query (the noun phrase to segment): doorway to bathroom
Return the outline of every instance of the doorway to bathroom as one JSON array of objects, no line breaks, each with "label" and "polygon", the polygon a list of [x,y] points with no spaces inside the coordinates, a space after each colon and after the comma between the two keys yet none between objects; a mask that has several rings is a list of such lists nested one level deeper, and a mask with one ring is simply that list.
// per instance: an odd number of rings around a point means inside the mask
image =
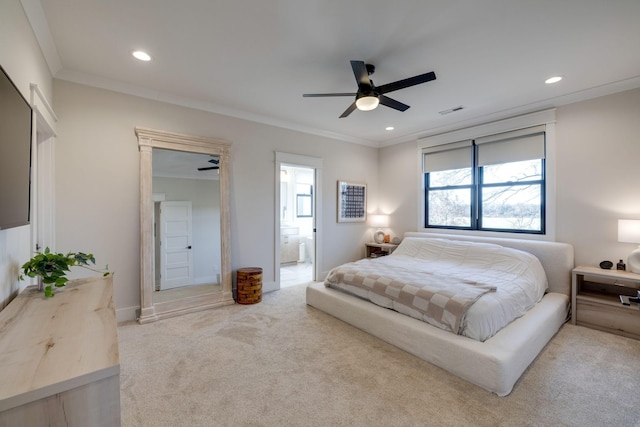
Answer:
[{"label": "doorway to bathroom", "polygon": [[316,270],[318,260],[317,235],[319,189],[318,180],[320,159],[283,153],[276,153],[277,175],[277,196],[276,247],[277,276],[276,281],[280,288],[306,283],[316,280]]}]

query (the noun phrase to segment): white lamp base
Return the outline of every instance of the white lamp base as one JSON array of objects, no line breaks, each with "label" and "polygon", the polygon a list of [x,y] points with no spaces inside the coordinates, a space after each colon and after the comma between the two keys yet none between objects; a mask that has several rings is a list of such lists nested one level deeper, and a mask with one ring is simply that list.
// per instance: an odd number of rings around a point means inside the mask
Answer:
[{"label": "white lamp base", "polygon": [[632,272],[636,273],[640,273],[640,246],[632,252],[631,253],[628,257],[627,262],[627,264]]}]

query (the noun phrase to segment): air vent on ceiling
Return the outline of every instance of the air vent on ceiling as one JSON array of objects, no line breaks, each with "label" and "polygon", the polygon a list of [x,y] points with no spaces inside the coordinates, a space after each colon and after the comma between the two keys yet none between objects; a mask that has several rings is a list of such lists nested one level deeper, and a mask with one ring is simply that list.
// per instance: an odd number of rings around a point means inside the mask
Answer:
[{"label": "air vent on ceiling", "polygon": [[444,115],[449,114],[453,112],[459,111],[463,109],[465,107],[461,106],[459,106],[445,110],[439,112],[440,115]]}]

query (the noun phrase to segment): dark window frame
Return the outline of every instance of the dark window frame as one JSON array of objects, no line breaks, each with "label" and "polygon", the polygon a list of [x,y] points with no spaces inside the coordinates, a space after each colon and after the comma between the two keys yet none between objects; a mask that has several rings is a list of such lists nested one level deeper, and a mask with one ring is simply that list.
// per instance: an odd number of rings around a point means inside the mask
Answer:
[{"label": "dark window frame", "polygon": [[[313,217],[313,186],[309,184],[303,184],[309,186],[309,193],[296,193],[296,218],[306,218]],[[307,203],[304,202],[308,199]]]},{"label": "dark window frame", "polygon": [[[434,229],[470,230],[540,235],[546,235],[546,158],[541,158],[541,178],[536,180],[517,182],[512,181],[498,182],[493,182],[489,184],[483,184],[483,166],[478,166],[478,146],[473,141],[472,146],[472,156],[471,167],[472,182],[468,185],[459,185],[432,187],[429,186],[429,178],[430,172],[423,172],[424,186],[424,228]],[[540,229],[538,230],[485,227],[482,224],[482,191],[487,188],[521,186],[529,186],[537,184],[540,188]],[[465,189],[470,187],[470,226],[432,225],[429,224],[429,191],[442,191],[460,189]],[[513,163],[507,162],[503,164]]]}]

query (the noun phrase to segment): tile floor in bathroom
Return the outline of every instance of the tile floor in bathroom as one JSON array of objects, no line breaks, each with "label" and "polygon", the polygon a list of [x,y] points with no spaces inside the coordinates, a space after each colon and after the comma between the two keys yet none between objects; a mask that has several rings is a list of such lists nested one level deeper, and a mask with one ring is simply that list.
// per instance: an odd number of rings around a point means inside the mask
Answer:
[{"label": "tile floor in bathroom", "polygon": [[312,280],[312,265],[309,261],[304,263],[293,263],[281,265],[280,272],[280,288],[283,288],[309,282]]}]

